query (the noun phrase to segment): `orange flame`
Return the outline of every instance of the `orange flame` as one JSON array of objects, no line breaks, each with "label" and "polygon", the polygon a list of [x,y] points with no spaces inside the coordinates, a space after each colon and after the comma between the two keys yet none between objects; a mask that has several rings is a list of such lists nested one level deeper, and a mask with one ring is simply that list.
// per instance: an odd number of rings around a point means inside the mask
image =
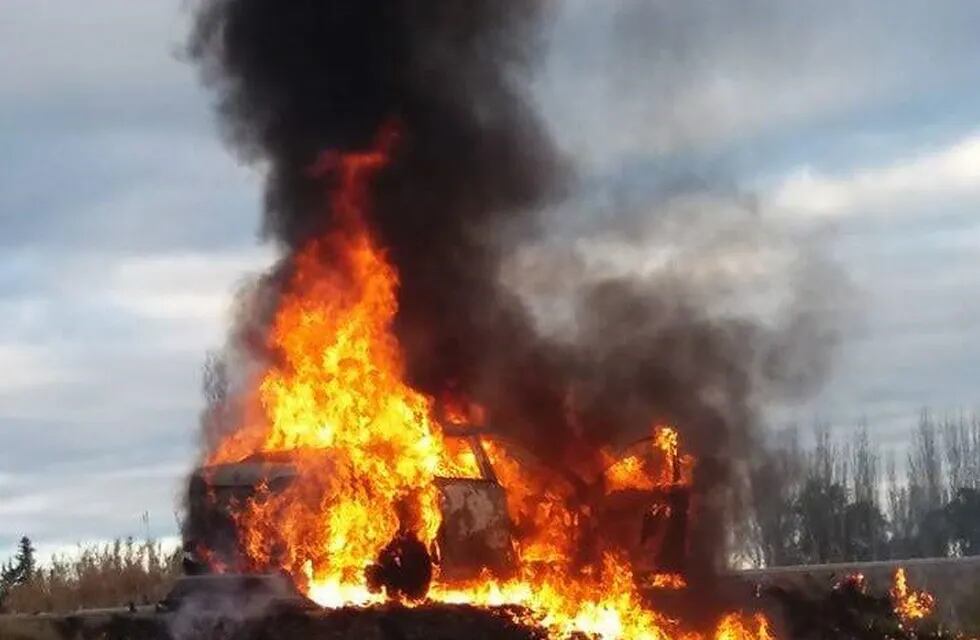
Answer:
[{"label": "orange flame", "polygon": [[644,582],[645,585],[653,588],[664,589],[683,589],[687,587],[686,579],[681,574],[669,573],[659,573],[649,576]]},{"label": "orange flame", "polygon": [[722,620],[715,635],[715,640],[772,640],[776,637],[772,634],[767,618],[761,614],[756,614],[750,618],[737,614],[732,613],[726,615]]},{"label": "orange flame", "polygon": [[895,611],[899,618],[906,623],[922,619],[928,616],[933,612],[935,605],[935,599],[931,594],[925,591],[915,591],[908,586],[906,573],[904,568],[900,567],[896,571],[890,593]]},{"label": "orange flame", "polygon": [[363,570],[403,524],[395,510],[398,503],[414,516],[413,531],[426,545],[434,539],[441,520],[433,477],[454,471],[444,448],[440,431],[431,418],[432,401],[403,383],[400,349],[389,328],[396,311],[397,275],[368,232],[361,217],[366,178],[386,161],[382,151],[344,156],[337,164],[339,186],[333,203],[343,227],[326,238],[310,244],[296,256],[291,281],[280,302],[268,342],[282,359],[268,370],[257,391],[261,412],[219,448],[214,461],[236,460],[255,452],[288,451],[307,479],[278,494],[263,493],[240,513],[238,523],[248,555],[259,565],[281,565],[329,603],[370,599],[362,589]]},{"label": "orange flame", "polygon": [[[297,252],[268,337],[268,345],[276,358],[259,383],[241,428],[222,443],[209,462],[235,462],[257,453],[288,452],[302,479],[277,492],[264,488],[237,508],[236,521],[244,550],[256,567],[281,567],[309,597],[324,606],[378,603],[383,597],[367,590],[363,571],[399,530],[408,529],[427,546],[435,539],[441,519],[434,479],[438,476],[476,477],[480,474],[472,454],[451,446],[434,414],[434,400],[404,383],[401,350],[391,328],[397,308],[398,275],[365,222],[368,180],[385,164],[389,134],[375,150],[341,156],[327,155],[315,168],[337,181],[332,199],[337,228]],[[515,576],[505,579],[486,576],[464,583],[441,583],[437,575],[428,596],[432,600],[480,605],[517,604],[527,608],[527,621],[562,637],[581,632],[605,639],[653,640],[700,637],[682,632],[681,624],[645,606],[628,560],[612,552],[603,552],[599,565],[573,565],[578,520],[589,516],[586,508],[571,507],[570,490],[549,476],[533,473],[524,460],[501,443],[489,439],[485,448],[506,491],[510,518],[524,529],[517,551]],[[634,463],[627,459],[607,470],[607,483],[618,487],[666,485],[689,481],[690,458],[679,457],[677,431],[664,426],[655,430],[654,445]],[[721,621],[714,636],[720,640],[767,640],[771,637],[765,617],[730,614]],[[450,423],[482,418],[482,410],[461,403],[446,416]],[[661,585],[684,589],[683,577],[664,574]]]},{"label": "orange flame", "polygon": [[[643,443],[652,442],[653,447],[647,446],[640,452],[616,460],[605,471],[607,492],[631,489],[647,490],[657,487],[665,487],[674,484],[689,484],[693,460],[690,456],[680,454],[678,433],[674,427],[659,425],[653,428],[653,437]],[[615,460],[615,456],[607,451],[606,458],[610,461]]]}]

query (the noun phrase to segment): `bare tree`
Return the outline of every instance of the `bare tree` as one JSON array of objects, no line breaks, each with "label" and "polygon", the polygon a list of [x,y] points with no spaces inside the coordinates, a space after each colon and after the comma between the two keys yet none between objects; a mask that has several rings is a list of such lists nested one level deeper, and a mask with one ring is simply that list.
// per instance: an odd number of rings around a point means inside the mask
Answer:
[{"label": "bare tree", "polygon": [[961,412],[957,417],[945,416],[942,426],[943,447],[948,496],[951,496],[963,488],[977,488],[980,483],[980,421],[975,413],[968,418]]},{"label": "bare tree", "polygon": [[910,507],[909,493],[907,484],[899,481],[895,454],[893,450],[888,457],[887,466],[887,487],[888,513],[890,545],[889,556],[895,558],[909,557],[911,548],[911,541],[914,535],[914,530]]},{"label": "bare tree", "polygon": [[914,491],[912,509],[918,515],[944,503],[946,494],[943,472],[943,461],[940,453],[936,425],[928,409],[921,411],[919,422],[912,435],[911,448],[908,458],[909,488]]},{"label": "bare tree", "polygon": [[851,450],[851,466],[853,470],[852,483],[852,494],[855,502],[865,502],[879,509],[880,505],[879,483],[880,477],[880,456],[871,446],[868,433],[868,426],[866,420],[862,420],[856,430]]},{"label": "bare tree", "polygon": [[818,424],[815,429],[815,447],[808,460],[804,483],[796,502],[795,511],[799,521],[800,554],[806,562],[826,563],[844,559],[846,545],[845,514],[847,503],[849,468],[847,456],[841,454],[841,449],[832,441],[829,424]]},{"label": "bare tree", "polygon": [[943,510],[948,498],[943,460],[937,436],[938,428],[929,411],[923,409],[917,427],[913,430],[908,458],[908,483],[909,510],[914,530],[912,553],[917,556],[945,556],[948,552],[949,539]]},{"label": "bare tree", "polygon": [[845,510],[845,559],[861,561],[879,559],[884,552],[886,544],[886,520],[881,510],[879,482],[880,478],[880,456],[872,447],[869,439],[866,421],[861,420],[850,448],[851,473],[850,499]]},{"label": "bare tree", "polygon": [[758,563],[767,566],[778,566],[798,563],[802,560],[799,554],[799,529],[795,507],[798,499],[806,464],[805,457],[800,447],[798,429],[793,424],[776,437],[771,451],[752,470],[752,481],[755,517],[755,546],[758,551]]},{"label": "bare tree", "polygon": [[980,553],[980,490],[978,486],[980,461],[980,422],[974,413],[969,419],[961,412],[956,418],[946,415],[942,430],[948,501],[944,507],[944,521],[949,539],[950,552],[954,555],[975,555]]}]

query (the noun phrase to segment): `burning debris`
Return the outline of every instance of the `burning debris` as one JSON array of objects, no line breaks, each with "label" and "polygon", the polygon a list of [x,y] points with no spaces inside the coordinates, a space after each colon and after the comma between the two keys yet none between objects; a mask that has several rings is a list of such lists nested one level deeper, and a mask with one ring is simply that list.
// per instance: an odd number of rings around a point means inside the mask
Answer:
[{"label": "burning debris", "polygon": [[893,586],[890,592],[894,611],[903,622],[910,623],[925,618],[933,612],[935,605],[934,597],[926,591],[915,591],[908,586],[905,568],[898,568],[895,573]]},{"label": "burning debris", "polygon": [[787,637],[800,639],[859,638],[865,639],[890,638],[900,640],[938,640],[962,636],[941,629],[935,622],[927,619],[932,607],[932,596],[924,591],[910,591],[905,582],[905,570],[900,568],[895,574],[895,583],[889,593],[874,593],[868,589],[865,577],[860,574],[847,576],[836,584],[833,589],[805,590],[769,586],[764,594],[779,603]]},{"label": "burning debris", "polygon": [[[736,613],[708,587],[725,553],[721,495],[735,487],[733,463],[755,449],[755,398],[761,387],[787,374],[779,349],[799,327],[773,328],[711,313],[688,301],[654,294],[630,278],[583,285],[573,304],[580,328],[576,335],[559,338],[541,332],[518,296],[502,285],[498,274],[516,236],[539,233],[535,210],[559,196],[570,175],[522,93],[537,42],[537,20],[548,8],[536,0],[384,0],[293,2],[270,0],[202,0],[191,50],[220,96],[226,131],[244,156],[268,169],[264,232],[283,250],[278,264],[246,293],[222,363],[229,374],[204,416],[205,466],[191,480],[185,529],[190,565],[203,572],[284,573],[304,595],[326,608],[403,606],[427,614],[446,604],[510,608],[524,626],[559,637],[640,638],[771,638],[771,623],[761,612]],[[651,607],[641,584],[697,598],[698,615],[678,620]]]}]

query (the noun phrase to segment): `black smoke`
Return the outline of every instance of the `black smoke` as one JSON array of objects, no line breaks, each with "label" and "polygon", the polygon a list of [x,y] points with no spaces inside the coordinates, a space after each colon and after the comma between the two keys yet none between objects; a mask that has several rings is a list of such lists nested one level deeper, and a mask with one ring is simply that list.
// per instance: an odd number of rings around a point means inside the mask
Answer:
[{"label": "black smoke", "polygon": [[[563,387],[554,385],[565,362],[549,362],[550,345],[540,344],[521,302],[499,284],[498,273],[508,236],[535,232],[534,210],[558,194],[568,178],[562,162],[523,93],[539,43],[537,28],[543,4],[535,1],[326,1],[218,0],[201,5],[190,49],[220,97],[219,108],[227,135],[244,157],[267,164],[266,212],[263,232],[283,245],[287,256],[278,270],[288,272],[290,253],[335,224],[320,180],[307,170],[324,150],[356,150],[368,147],[380,128],[393,121],[401,132],[391,163],[373,185],[372,224],[398,269],[401,282],[396,330],[404,348],[412,384],[437,396],[449,391],[487,399],[491,394],[516,406],[500,419],[501,424],[548,424],[546,431],[561,428]],[[269,278],[272,288],[284,278]]]},{"label": "black smoke", "polygon": [[397,330],[406,351],[412,382],[426,391],[441,392],[447,384],[466,392],[486,384],[485,371],[504,343],[521,342],[532,332],[521,305],[498,285],[502,225],[513,222],[510,232],[529,231],[533,221],[527,214],[556,193],[564,178],[561,162],[522,92],[538,42],[535,25],[541,2],[456,1],[328,1],[220,0],[202,4],[190,49],[220,96],[219,112],[233,145],[247,158],[268,163],[264,234],[283,244],[288,254],[331,227],[334,222],[319,179],[306,170],[324,149],[355,150],[369,146],[382,125],[394,121],[402,133],[391,163],[373,187],[373,225],[399,271],[401,282]]},{"label": "black smoke", "polygon": [[569,300],[575,330],[559,335],[542,333],[522,298],[501,283],[501,269],[518,246],[543,237],[538,211],[565,198],[575,184],[569,161],[558,153],[527,93],[542,42],[541,28],[552,3],[531,0],[206,0],[200,5],[189,50],[219,98],[218,109],[227,138],[242,157],[266,169],[264,235],[282,246],[283,260],[247,296],[231,340],[235,348],[266,359],[259,336],[291,267],[292,253],[336,224],[321,181],[308,170],[324,150],[360,150],[369,146],[380,129],[392,122],[401,133],[390,163],[372,182],[370,223],[400,275],[399,306],[395,329],[404,350],[409,383],[434,397],[460,393],[485,404],[491,424],[565,474],[597,472],[597,446],[645,435],[653,419],[679,425],[685,444],[705,461],[696,483],[702,509],[714,511],[712,491],[732,478],[732,463],[754,451],[759,402],[773,383],[794,377],[781,355],[802,353],[794,344],[828,337],[824,331],[800,332],[800,317],[779,328],[718,314],[687,294],[683,277],[667,286],[621,276],[584,281]]}]

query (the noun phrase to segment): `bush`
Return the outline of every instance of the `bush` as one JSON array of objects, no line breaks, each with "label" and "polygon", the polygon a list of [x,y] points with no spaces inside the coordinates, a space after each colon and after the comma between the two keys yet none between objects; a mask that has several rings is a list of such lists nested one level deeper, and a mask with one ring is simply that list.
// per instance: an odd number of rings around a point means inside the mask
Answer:
[{"label": "bush", "polygon": [[165,595],[173,581],[180,573],[180,551],[165,552],[160,544],[151,540],[137,542],[128,538],[100,545],[80,546],[77,552],[69,557],[54,557],[48,565],[37,568],[28,580],[11,588],[3,602],[5,611],[26,613],[73,611],[79,609],[125,606],[129,603],[146,604],[158,601]]}]

